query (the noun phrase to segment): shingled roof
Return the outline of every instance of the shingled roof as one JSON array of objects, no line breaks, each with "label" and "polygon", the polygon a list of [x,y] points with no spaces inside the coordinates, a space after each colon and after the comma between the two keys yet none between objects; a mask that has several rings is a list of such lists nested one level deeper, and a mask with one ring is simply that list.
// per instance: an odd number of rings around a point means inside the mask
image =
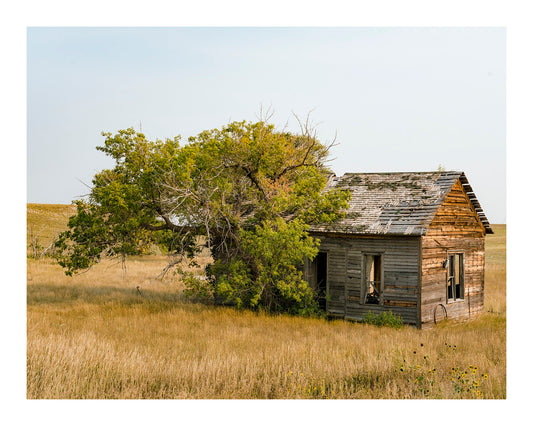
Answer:
[{"label": "shingled roof", "polygon": [[464,173],[459,171],[448,171],[444,172],[410,172],[388,173],[347,173],[340,177],[330,175],[326,188],[336,188],[349,190],[352,195],[346,215],[343,219],[331,224],[311,226],[311,231],[317,232],[377,235],[424,235],[436,212],[455,183],[459,179],[487,233],[493,233],[489,223]]}]

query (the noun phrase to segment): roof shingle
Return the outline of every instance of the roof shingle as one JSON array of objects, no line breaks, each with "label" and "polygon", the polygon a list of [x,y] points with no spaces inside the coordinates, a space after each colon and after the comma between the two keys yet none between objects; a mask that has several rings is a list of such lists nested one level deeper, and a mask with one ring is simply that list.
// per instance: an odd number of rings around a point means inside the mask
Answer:
[{"label": "roof shingle", "polygon": [[330,175],[326,188],[337,188],[351,191],[351,198],[345,217],[334,223],[311,226],[311,231],[316,232],[380,235],[408,235],[413,236],[424,235],[436,212],[455,183],[459,178],[487,233],[492,233],[490,226],[463,172],[453,171],[444,172],[408,172],[386,173],[347,173],[340,177]]}]

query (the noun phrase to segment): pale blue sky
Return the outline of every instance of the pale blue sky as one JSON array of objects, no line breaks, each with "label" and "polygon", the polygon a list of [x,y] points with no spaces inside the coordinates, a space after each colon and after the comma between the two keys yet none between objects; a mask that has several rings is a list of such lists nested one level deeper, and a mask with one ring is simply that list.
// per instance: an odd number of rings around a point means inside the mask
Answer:
[{"label": "pale blue sky", "polygon": [[441,163],[449,170],[464,170],[491,223],[505,223],[506,159],[505,28],[200,28],[28,28],[28,202],[67,203],[89,191],[79,180],[89,184],[94,173],[112,164],[95,147],[103,142],[100,132],[141,125],[148,138],[165,138],[181,134],[184,139],[203,130],[221,126],[232,120],[256,120],[261,105],[275,110],[273,122],[282,126],[288,119],[289,128],[297,129],[291,111],[303,117],[311,110],[322,140],[331,140],[336,134],[338,143],[331,166],[335,172],[424,171],[436,170]]}]

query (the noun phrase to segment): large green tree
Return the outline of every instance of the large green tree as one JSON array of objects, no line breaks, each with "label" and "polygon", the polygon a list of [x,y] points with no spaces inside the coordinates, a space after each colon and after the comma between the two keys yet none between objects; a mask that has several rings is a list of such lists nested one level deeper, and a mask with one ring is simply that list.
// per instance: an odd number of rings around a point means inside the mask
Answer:
[{"label": "large green tree", "polygon": [[278,130],[266,121],[252,122],[231,122],[221,129],[204,131],[181,146],[179,138],[151,141],[131,128],[113,133],[103,133],[105,144],[97,148],[115,160],[114,168],[101,171],[93,178],[91,191],[86,199],[77,201],[77,214],[69,220],[69,229],[62,233],[58,242],[59,262],[70,275],[97,263],[105,256],[125,256],[147,253],[154,243],[165,244],[174,259],[193,258],[203,244],[211,250],[213,263],[207,267],[205,280],[186,279],[189,289],[237,306],[300,313],[310,312],[316,309],[314,294],[302,277],[301,266],[305,258],[313,259],[318,250],[317,243],[307,232],[311,223],[336,221],[347,202],[348,194],[337,190],[324,191],[329,171],[326,165],[331,144],[322,144],[306,123],[301,124],[298,134]]}]

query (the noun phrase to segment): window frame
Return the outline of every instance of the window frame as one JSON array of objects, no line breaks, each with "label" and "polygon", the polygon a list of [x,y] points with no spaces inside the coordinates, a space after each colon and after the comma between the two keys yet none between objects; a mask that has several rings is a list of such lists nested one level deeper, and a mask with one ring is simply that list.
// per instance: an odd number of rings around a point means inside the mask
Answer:
[{"label": "window frame", "polygon": [[[360,303],[361,305],[376,306],[384,306],[384,259],[385,252],[380,252],[375,251],[371,252],[361,252],[361,284]],[[378,303],[367,303],[368,291],[367,281],[366,279],[367,273],[366,269],[367,261],[366,263],[367,256],[378,257],[380,258],[379,263],[379,274],[380,278],[379,283],[379,296]]]},{"label": "window frame", "polygon": [[[465,251],[448,251],[447,254],[446,277],[446,285],[445,289],[446,297],[446,303],[452,303],[464,301],[465,287]],[[458,271],[459,273],[459,283],[457,283],[456,270],[458,264],[459,268]],[[459,287],[459,295],[456,293]],[[450,279],[453,282],[450,284]]]}]

